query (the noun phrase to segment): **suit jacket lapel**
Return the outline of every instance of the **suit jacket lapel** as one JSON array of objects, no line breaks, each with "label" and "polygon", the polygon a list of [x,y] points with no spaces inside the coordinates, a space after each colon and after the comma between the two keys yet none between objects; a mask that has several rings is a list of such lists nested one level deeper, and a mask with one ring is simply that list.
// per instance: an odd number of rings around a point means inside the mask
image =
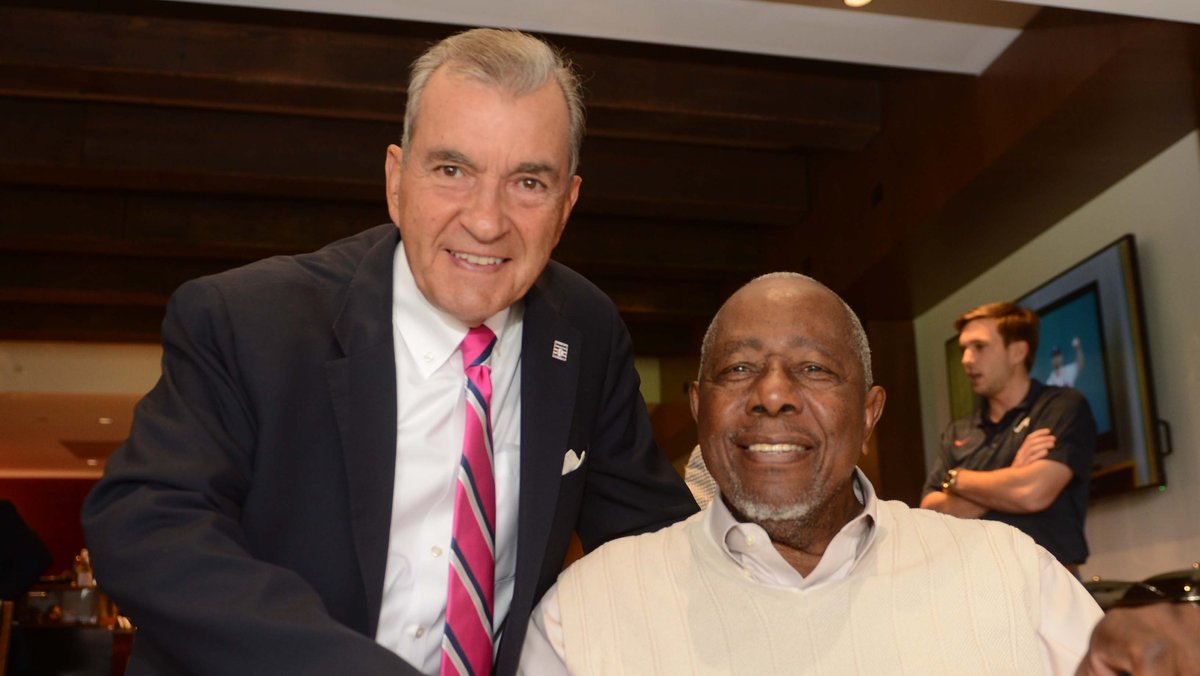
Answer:
[{"label": "suit jacket lapel", "polygon": [[390,528],[395,465],[397,400],[392,327],[392,263],[398,236],[394,228],[392,234],[380,240],[367,253],[350,283],[344,304],[332,328],[345,356],[327,363],[326,367],[331,399],[336,415],[349,487],[351,522],[367,603],[367,634],[373,636],[377,627],[381,602]]},{"label": "suit jacket lapel", "polygon": [[[557,502],[562,468],[575,406],[580,359],[584,347],[582,334],[561,316],[558,309],[561,300],[547,281],[548,274],[544,273],[525,298],[521,371],[521,458],[516,575],[512,615],[526,616],[531,609],[537,577],[542,566],[552,520],[549,512]],[[556,340],[567,346],[566,361],[553,357]]]}]

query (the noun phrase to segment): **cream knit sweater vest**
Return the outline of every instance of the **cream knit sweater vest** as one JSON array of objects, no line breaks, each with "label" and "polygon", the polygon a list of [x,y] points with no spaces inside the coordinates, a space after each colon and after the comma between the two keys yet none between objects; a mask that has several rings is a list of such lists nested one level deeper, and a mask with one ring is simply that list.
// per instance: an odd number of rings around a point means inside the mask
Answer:
[{"label": "cream knit sweater vest", "polygon": [[1004,674],[1038,674],[1043,670],[1039,645],[1038,561],[1032,540],[1015,529],[989,521],[956,519],[880,500],[875,543],[848,578],[804,591],[763,585],[750,580],[704,532],[702,514],[658,532],[611,542],[564,571],[558,583],[567,666],[572,674]]}]

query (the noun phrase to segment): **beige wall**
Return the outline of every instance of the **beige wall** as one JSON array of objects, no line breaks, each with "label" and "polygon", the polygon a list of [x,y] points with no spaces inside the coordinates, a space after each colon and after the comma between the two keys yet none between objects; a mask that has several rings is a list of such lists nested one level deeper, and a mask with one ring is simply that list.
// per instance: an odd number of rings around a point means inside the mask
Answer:
[{"label": "beige wall", "polygon": [[1152,490],[1097,501],[1088,513],[1087,534],[1093,555],[1083,570],[1085,576],[1098,575],[1111,579],[1136,579],[1185,567],[1200,559],[1200,311],[1197,305],[1200,281],[1200,140],[1194,131],[1089,203],[916,319],[915,324],[924,436],[928,464],[949,414],[943,344],[953,333],[954,316],[982,302],[1019,297],[1128,232],[1136,236],[1158,413],[1172,425],[1175,453],[1164,462],[1168,485],[1165,493]]},{"label": "beige wall", "polygon": [[144,394],[152,388],[160,376],[161,345],[139,344],[0,341],[0,392],[119,394]]}]

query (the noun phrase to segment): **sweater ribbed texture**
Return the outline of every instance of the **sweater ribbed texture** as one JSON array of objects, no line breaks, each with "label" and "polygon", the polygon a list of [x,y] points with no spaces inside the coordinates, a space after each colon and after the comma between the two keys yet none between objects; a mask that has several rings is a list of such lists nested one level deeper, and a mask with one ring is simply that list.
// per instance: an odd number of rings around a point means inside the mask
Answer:
[{"label": "sweater ribbed texture", "polygon": [[1036,630],[1039,624],[1039,565],[1035,546],[1029,537],[1000,523],[952,518],[892,501],[880,502],[875,543],[849,576],[804,590],[767,585],[754,581],[711,540],[700,514],[659,532],[611,542],[564,571],[558,585],[567,666],[572,674],[829,674],[1039,674],[1043,667]]}]

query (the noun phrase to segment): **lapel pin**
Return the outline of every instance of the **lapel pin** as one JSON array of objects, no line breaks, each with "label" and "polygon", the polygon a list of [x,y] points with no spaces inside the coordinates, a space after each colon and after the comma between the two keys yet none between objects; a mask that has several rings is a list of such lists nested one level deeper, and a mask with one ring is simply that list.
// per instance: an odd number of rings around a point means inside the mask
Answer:
[{"label": "lapel pin", "polygon": [[1027,416],[1021,420],[1019,424],[1014,428],[1014,433],[1019,433],[1025,429],[1029,425],[1031,421],[1029,416]]},{"label": "lapel pin", "polygon": [[568,345],[560,341],[556,340],[553,342],[552,353],[552,358],[565,362],[567,361],[568,349]]}]

